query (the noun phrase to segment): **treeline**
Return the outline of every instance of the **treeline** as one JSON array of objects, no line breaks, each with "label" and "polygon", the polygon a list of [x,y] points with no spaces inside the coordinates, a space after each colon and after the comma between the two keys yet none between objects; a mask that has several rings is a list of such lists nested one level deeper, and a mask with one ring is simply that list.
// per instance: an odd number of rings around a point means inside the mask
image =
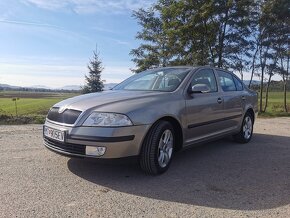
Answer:
[{"label": "treeline", "polygon": [[1,87],[0,85],[0,92],[3,91],[13,91],[30,92],[44,92],[61,93],[59,92],[64,93],[80,93],[80,90],[73,90],[57,89],[52,89],[38,88],[34,88],[18,87]]},{"label": "treeline", "polygon": [[[269,89],[268,91],[271,92],[283,92],[284,90],[284,85],[283,81],[276,81],[272,80],[270,83]],[[251,89],[252,89],[258,92],[260,91],[260,84],[253,84],[252,82]],[[290,80],[288,80],[287,83],[287,87],[290,87]],[[263,91],[264,92],[266,92],[267,91],[266,88],[268,88],[264,86]],[[289,91],[288,92],[289,94]]]},{"label": "treeline", "polygon": [[253,76],[259,77],[261,82],[259,88],[262,90],[266,89],[266,102],[263,106],[263,92],[260,90],[260,112],[264,112],[267,108],[268,94],[271,84],[271,80],[274,74],[280,75],[283,82],[284,100],[284,110],[287,111],[286,92],[287,94],[287,82],[289,79],[289,29],[290,0],[159,0],[149,8],[136,10],[133,14],[141,28],[135,37],[141,41],[140,46],[129,53],[133,56],[132,60],[136,65],[135,72],[139,72],[150,68],[161,66],[180,65],[209,65],[231,70],[239,74],[242,80],[245,72],[251,72],[250,88]]}]

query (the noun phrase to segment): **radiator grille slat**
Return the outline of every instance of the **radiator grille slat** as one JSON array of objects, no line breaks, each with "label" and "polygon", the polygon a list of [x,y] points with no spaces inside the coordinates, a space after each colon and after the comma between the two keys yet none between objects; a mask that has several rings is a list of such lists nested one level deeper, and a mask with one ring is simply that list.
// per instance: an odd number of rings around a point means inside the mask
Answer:
[{"label": "radiator grille slat", "polygon": [[48,113],[47,117],[49,120],[61,123],[68,124],[74,124],[75,122],[78,118],[81,113],[81,111],[70,109],[66,109],[64,112],[60,113],[58,112],[59,108],[55,107],[53,109],[52,107]]}]

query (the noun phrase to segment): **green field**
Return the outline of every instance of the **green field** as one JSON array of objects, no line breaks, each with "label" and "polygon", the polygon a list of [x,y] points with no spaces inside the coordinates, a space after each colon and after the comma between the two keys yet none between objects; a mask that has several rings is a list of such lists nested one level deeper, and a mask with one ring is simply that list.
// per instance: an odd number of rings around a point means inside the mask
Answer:
[{"label": "green field", "polygon": [[[286,116],[290,116],[290,92],[287,92],[287,97],[288,113],[284,112],[283,96],[283,92],[269,92],[268,106],[265,113],[259,113],[259,116],[265,117],[269,117]],[[265,97],[266,93],[263,93],[263,108],[265,104]]]},{"label": "green field", "polygon": [[[17,107],[18,115],[23,115],[42,114],[46,114],[49,108],[54,104],[63,99],[59,98],[42,99],[24,98],[26,99],[21,99],[17,101]],[[16,115],[16,111],[15,102],[14,103],[11,99],[5,98],[0,98],[0,107],[1,113],[9,115]]]},{"label": "green field", "polygon": [[16,112],[15,101],[12,101],[13,98],[18,98],[20,99],[16,101],[17,105],[17,109],[18,115],[43,115],[47,114],[48,111],[51,106],[60,101],[73,96],[75,94],[59,93],[45,93],[19,92],[0,92],[0,113],[8,115],[16,115]]},{"label": "green field", "polygon": [[[42,123],[50,107],[56,103],[60,101],[76,95],[75,93],[59,93],[37,92],[24,92],[8,91],[10,92],[4,91],[6,92],[0,92],[0,124],[7,123]],[[17,117],[16,114],[16,110],[15,101],[11,100],[14,98],[17,98],[16,102],[17,104]]]},{"label": "green field", "polygon": [[[12,124],[19,123],[43,123],[43,122],[48,111],[51,106],[60,101],[68,98],[77,95],[76,93],[62,93],[40,92],[27,92],[5,91],[0,93],[0,124],[4,124],[8,123]],[[260,113],[259,116],[264,117],[290,116],[290,112],[286,113],[285,114],[283,106],[283,92],[269,92],[268,107],[266,113]],[[287,95],[288,111],[290,111],[290,92],[288,92]],[[18,116],[16,116],[16,111],[15,102],[11,100],[14,98],[20,98],[16,101],[17,103],[17,112]]]}]

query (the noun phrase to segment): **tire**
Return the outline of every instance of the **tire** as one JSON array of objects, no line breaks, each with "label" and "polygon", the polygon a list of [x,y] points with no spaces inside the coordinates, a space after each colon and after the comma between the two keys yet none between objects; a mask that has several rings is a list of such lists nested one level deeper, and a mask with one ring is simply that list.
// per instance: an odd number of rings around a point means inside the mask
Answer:
[{"label": "tire", "polygon": [[249,113],[247,112],[244,117],[243,120],[241,128],[239,133],[233,136],[233,137],[236,142],[243,143],[247,143],[251,140],[253,133],[253,126],[254,120],[253,116]]},{"label": "tire", "polygon": [[152,175],[156,175],[164,173],[169,167],[173,156],[175,140],[175,133],[172,124],[166,121],[159,121],[153,125],[147,134],[143,143],[140,155],[140,165],[143,171],[147,173]]}]

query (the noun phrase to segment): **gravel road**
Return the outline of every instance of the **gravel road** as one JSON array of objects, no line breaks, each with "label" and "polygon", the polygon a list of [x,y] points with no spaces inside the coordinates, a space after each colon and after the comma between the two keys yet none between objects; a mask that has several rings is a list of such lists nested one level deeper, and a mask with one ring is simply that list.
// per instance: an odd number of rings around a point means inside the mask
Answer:
[{"label": "gravel road", "polygon": [[143,174],[136,165],[124,164],[102,164],[83,159],[72,159],[55,154],[45,148],[42,144],[42,125],[0,126],[0,217],[264,217],[290,217],[290,118],[276,118],[274,119],[258,119],[255,125],[255,133],[251,142],[247,144],[237,144],[228,139],[210,143],[181,152],[176,155],[168,172],[160,176],[154,177]]}]

